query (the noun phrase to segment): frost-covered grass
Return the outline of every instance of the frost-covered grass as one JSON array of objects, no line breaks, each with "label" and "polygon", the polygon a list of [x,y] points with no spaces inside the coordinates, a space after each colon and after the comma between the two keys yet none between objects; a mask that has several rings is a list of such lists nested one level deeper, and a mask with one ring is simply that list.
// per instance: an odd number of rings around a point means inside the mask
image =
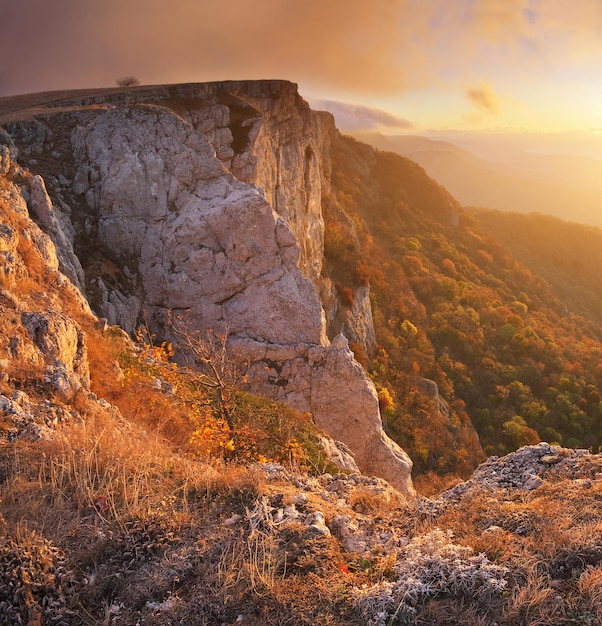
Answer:
[{"label": "frost-covered grass", "polygon": [[358,590],[355,594],[357,605],[368,626],[385,626],[392,623],[413,623],[416,613],[416,606],[427,599],[444,594],[456,596],[470,596],[474,602],[485,602],[502,593],[506,587],[508,570],[490,562],[484,554],[475,554],[472,548],[454,544],[451,531],[443,531],[436,528],[427,534],[416,537],[400,552],[394,571],[396,576],[395,581],[383,581],[373,586]]}]

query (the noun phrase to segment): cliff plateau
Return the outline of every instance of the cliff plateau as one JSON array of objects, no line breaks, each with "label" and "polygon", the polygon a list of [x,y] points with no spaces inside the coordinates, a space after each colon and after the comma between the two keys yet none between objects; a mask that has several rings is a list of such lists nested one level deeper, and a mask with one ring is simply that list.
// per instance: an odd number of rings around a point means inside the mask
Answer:
[{"label": "cliff plateau", "polygon": [[[34,174],[19,187],[35,220],[54,242],[61,271],[80,289],[100,316],[132,333],[142,321],[161,340],[179,340],[169,321],[174,314],[191,330],[227,332],[229,349],[245,367],[250,389],[312,414],[317,425],[350,448],[361,471],[383,477],[406,495],[414,495],[410,477],[411,460],[383,431],[376,392],[342,335],[334,336],[331,321],[337,317],[335,290],[322,276],[324,233],[321,196],[329,190],[329,145],[336,132],[330,115],[312,112],[292,84],[281,81],[233,82],[101,92],[55,101],[32,112],[20,111],[13,121],[6,121],[4,142]],[[355,319],[364,343],[373,337],[366,288],[358,294]]]}]

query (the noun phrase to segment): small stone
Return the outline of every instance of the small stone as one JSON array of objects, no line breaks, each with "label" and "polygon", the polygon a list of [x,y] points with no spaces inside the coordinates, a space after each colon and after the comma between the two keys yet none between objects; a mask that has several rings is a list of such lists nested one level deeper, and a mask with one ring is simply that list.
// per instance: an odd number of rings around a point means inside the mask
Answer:
[{"label": "small stone", "polygon": [[306,518],[305,523],[307,526],[306,530],[313,534],[325,536],[330,536],[331,533],[329,528],[325,525],[325,518],[323,513],[319,511],[309,514]]},{"label": "small stone", "polygon": [[108,320],[105,318],[99,318],[95,324],[95,327],[103,333],[107,332],[109,328]]},{"label": "small stone", "polygon": [[543,484],[544,481],[538,476],[534,474],[532,474],[524,484],[524,488],[528,490],[533,490],[539,487]]},{"label": "small stone", "polygon": [[338,350],[342,350],[350,348],[349,347],[347,339],[341,334],[339,334],[332,340],[331,345],[334,349]]},{"label": "small stone", "polygon": [[9,173],[11,163],[9,147],[2,145],[0,147],[0,175],[5,175]]},{"label": "small stone", "polygon": [[505,534],[505,531],[500,527],[496,525],[492,525],[483,531],[483,535],[497,536]]},{"label": "small stone", "polygon": [[235,526],[238,522],[242,520],[242,516],[238,514],[233,514],[232,516],[224,521],[224,526],[227,527],[231,527]]}]

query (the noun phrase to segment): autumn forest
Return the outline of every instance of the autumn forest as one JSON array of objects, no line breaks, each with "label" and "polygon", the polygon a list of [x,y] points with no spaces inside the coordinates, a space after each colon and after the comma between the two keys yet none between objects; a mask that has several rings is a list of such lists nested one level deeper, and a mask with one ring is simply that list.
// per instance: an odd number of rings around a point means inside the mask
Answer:
[{"label": "autumn forest", "polygon": [[333,280],[346,307],[353,307],[353,292],[363,285],[370,286],[377,345],[370,347],[351,342],[357,359],[364,363],[377,386],[387,430],[412,456],[417,474],[465,474],[487,455],[502,454],[541,440],[568,446],[598,449],[602,441],[602,399],[598,386],[602,383],[600,301],[596,295],[597,267],[602,233],[596,229],[538,215],[519,215],[461,207],[445,189],[435,184],[418,165],[398,155],[377,151],[348,137],[340,137],[334,148],[331,195],[325,199],[327,273]]}]

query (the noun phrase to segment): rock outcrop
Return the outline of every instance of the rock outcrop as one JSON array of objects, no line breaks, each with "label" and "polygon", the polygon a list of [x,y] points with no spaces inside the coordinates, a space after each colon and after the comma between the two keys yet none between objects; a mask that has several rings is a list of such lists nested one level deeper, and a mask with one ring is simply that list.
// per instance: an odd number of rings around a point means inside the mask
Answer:
[{"label": "rock outcrop", "polygon": [[469,479],[455,486],[442,494],[439,499],[439,503],[453,502],[476,492],[486,492],[518,490],[531,491],[541,486],[545,480],[556,475],[572,479],[595,474],[592,469],[599,460],[598,456],[585,449],[569,449],[545,442],[536,445],[526,446],[502,457],[492,456],[475,470]]},{"label": "rock outcrop", "polygon": [[[329,182],[329,141],[335,130],[330,115],[312,112],[291,84],[280,80],[248,83],[220,83],[140,90],[127,94],[102,95],[61,105],[35,120],[7,125],[26,163],[45,177],[55,204],[48,201],[41,177],[30,183],[29,209],[52,238],[59,253],[60,269],[83,289],[98,313],[132,333],[143,317],[151,331],[161,338],[177,340],[168,321],[172,314],[183,320],[189,329],[227,331],[232,352],[247,367],[250,389],[312,413],[317,424],[350,448],[360,469],[385,478],[406,495],[413,495],[410,458],[383,432],[376,392],[341,335],[331,345],[327,337],[326,314],[317,294],[323,259],[323,225],[320,199]],[[354,333],[373,343],[368,293],[359,298]],[[39,159],[46,165],[36,169]]]},{"label": "rock outcrop", "polygon": [[[0,382],[0,408],[3,430],[9,439],[35,440],[51,437],[55,428],[74,419],[75,412],[68,405],[78,392],[89,394],[90,375],[85,335],[73,316],[77,314],[92,316],[87,303],[68,278],[59,272],[59,261],[52,240],[29,218],[24,193],[30,198],[44,186],[38,177],[33,177],[13,163],[9,154],[5,155],[6,171],[0,178],[0,318]],[[22,389],[34,385],[37,400]],[[21,191],[15,180],[28,184],[27,191]]]},{"label": "rock outcrop", "polygon": [[[160,318],[169,309],[185,312],[189,324],[195,328],[213,328],[217,325],[227,325],[230,333],[283,344],[299,341],[320,344],[325,342],[321,308],[312,285],[297,269],[299,251],[295,238],[284,221],[277,216],[258,190],[235,179],[226,171],[203,134],[197,134],[179,118],[161,108],[147,107],[105,112],[75,129],[73,140],[78,168],[75,174],[78,188],[96,213],[98,238],[125,273],[134,271],[138,284],[133,294],[152,316]],[[108,307],[102,311],[111,323],[120,323],[129,331],[127,320],[116,319],[115,311]]]}]

